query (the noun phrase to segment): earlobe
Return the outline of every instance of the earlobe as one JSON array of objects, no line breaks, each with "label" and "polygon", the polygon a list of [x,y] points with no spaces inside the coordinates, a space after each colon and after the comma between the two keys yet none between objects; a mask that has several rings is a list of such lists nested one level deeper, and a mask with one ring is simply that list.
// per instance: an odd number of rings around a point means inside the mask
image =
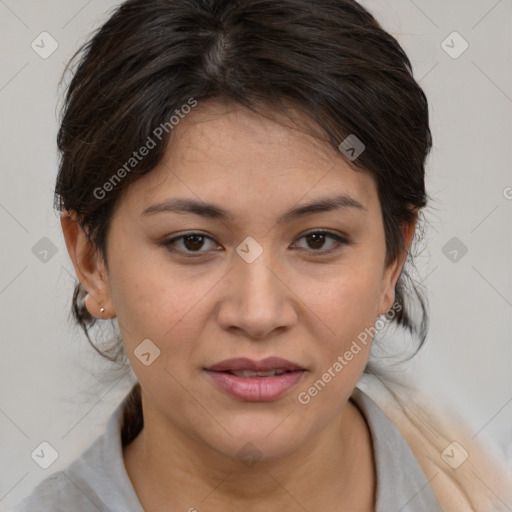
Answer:
[{"label": "earlobe", "polygon": [[85,299],[85,304],[87,309],[91,315],[97,318],[103,318],[103,319],[116,317],[114,313],[114,316],[107,312],[106,308],[99,302],[97,300],[94,296],[87,292]]},{"label": "earlobe", "polygon": [[67,249],[78,279],[88,294],[86,298],[86,306],[90,314],[99,318],[110,318],[115,315],[111,300],[110,287],[108,281],[106,269],[102,258],[100,257],[99,252],[88,239],[82,227],[79,223],[75,212],[65,210],[62,212],[60,220]]},{"label": "earlobe", "polygon": [[395,299],[395,287],[405,262],[405,257],[396,259],[387,266],[384,271],[381,292],[381,298],[378,313],[379,316],[385,314],[392,306]]},{"label": "earlobe", "polygon": [[413,221],[404,225],[402,228],[402,233],[404,240],[404,249],[401,255],[388,265],[384,270],[381,292],[381,298],[378,311],[379,316],[386,313],[393,305],[395,298],[395,287],[406,261],[410,246],[414,235],[417,222],[417,210]]}]

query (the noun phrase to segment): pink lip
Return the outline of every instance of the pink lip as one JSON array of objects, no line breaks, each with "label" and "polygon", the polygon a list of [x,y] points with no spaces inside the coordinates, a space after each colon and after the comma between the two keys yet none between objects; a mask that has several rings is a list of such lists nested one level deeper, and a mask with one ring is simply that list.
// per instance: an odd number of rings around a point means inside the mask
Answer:
[{"label": "pink lip", "polygon": [[268,357],[258,362],[247,358],[236,358],[225,360],[207,368],[205,370],[218,371],[240,371],[245,370],[256,371],[260,371],[283,370],[287,371],[304,370],[304,368],[299,365],[278,357]]},{"label": "pink lip", "polygon": [[[226,360],[205,369],[206,372],[219,387],[229,395],[242,400],[256,402],[276,400],[296,385],[306,370],[298,365],[284,359],[276,357],[270,357],[258,362],[245,358],[238,358]],[[249,378],[239,377],[227,372],[243,370],[259,371],[283,370],[287,372],[281,375],[269,377],[257,377]]]},{"label": "pink lip", "polygon": [[264,377],[244,378],[225,372],[206,370],[206,372],[221,389],[230,395],[241,400],[258,402],[275,400],[283,395],[293,387],[300,379],[306,370],[297,370],[288,372],[281,375],[270,377]]}]

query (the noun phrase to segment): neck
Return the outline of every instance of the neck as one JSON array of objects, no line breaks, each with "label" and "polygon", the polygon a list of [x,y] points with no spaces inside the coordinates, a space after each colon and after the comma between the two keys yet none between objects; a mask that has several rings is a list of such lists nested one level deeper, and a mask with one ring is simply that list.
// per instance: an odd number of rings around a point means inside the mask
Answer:
[{"label": "neck", "polygon": [[370,433],[364,419],[352,402],[348,401],[338,415],[321,433],[290,455],[272,460],[263,458],[252,464],[243,465],[239,460],[222,454],[159,418],[159,414],[143,401],[144,428],[132,443],[124,448],[125,466],[143,508],[148,512],[172,508],[187,510],[201,510],[230,512],[245,507],[252,511],[333,510],[347,509],[361,511],[372,511],[375,503],[375,473]]}]

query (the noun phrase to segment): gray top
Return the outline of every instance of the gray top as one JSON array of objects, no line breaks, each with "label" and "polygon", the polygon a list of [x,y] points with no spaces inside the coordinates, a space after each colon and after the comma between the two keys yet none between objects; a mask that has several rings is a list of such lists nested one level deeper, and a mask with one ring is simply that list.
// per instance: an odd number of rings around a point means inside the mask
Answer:
[{"label": "gray top", "polygon": [[[111,415],[104,433],[77,459],[66,468],[51,475],[44,480],[14,508],[12,512],[144,512],[130,480],[124,465],[120,432],[124,400]],[[422,470],[404,438],[396,427],[372,399],[359,388],[355,388],[351,398],[365,418],[371,432],[376,466],[377,482],[375,512],[443,512]]]}]

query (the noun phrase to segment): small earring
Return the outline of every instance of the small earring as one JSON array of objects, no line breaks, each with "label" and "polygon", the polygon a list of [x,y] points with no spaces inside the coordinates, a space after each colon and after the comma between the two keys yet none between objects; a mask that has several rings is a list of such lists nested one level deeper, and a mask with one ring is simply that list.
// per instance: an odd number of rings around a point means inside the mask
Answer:
[{"label": "small earring", "polygon": [[103,313],[105,312],[105,308],[103,307],[100,308],[100,313],[104,314]]}]

